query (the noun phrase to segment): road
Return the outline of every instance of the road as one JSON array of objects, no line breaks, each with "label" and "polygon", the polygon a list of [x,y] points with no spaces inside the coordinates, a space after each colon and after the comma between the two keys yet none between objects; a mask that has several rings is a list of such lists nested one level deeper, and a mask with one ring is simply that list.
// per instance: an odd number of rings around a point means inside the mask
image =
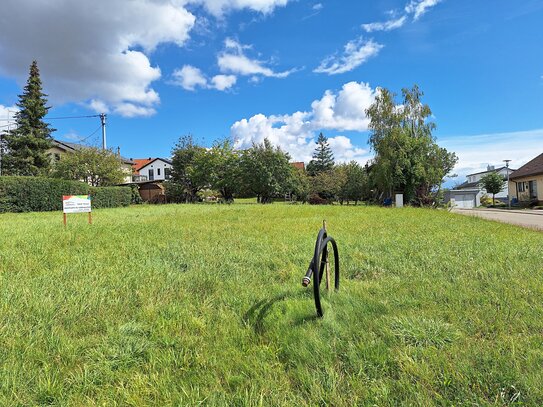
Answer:
[{"label": "road", "polygon": [[452,212],[459,214],[471,216],[475,216],[490,220],[506,223],[508,223],[534,229],[543,230],[543,211],[539,212],[523,210],[514,210],[510,211],[506,210],[486,209],[454,209]]}]

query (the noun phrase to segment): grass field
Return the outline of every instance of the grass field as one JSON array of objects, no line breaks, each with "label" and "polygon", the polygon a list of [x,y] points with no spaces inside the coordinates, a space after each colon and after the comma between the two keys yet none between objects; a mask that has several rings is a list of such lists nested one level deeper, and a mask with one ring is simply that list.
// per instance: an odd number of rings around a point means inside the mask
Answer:
[{"label": "grass field", "polygon": [[[0,406],[47,405],[99,406],[128,405],[265,405],[395,406],[402,405],[543,405],[543,237],[542,233],[440,211],[362,207],[274,205],[243,205],[146,206],[95,211],[93,226],[86,225],[86,215],[71,215],[64,231],[60,213],[0,214]],[[324,217],[339,246],[342,270],[341,290],[325,300],[325,318],[316,320],[311,289],[302,289],[300,282],[311,257],[316,234]]]}]

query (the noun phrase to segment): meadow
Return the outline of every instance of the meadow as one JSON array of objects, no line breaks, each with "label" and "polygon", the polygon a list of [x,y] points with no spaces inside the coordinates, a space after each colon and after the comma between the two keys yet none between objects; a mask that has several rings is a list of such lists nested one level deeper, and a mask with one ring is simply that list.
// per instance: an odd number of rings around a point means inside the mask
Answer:
[{"label": "meadow", "polygon": [[[227,405],[231,406],[328,405],[332,406],[465,405],[543,405],[543,235],[536,231],[435,210],[342,206],[262,205],[256,204],[142,206],[94,211],[94,225],[88,226],[85,215],[69,215],[67,229],[63,229],[61,213],[0,214],[0,405],[135,406]],[[301,280],[311,259],[314,241],[323,219],[327,220],[329,232],[339,244],[341,271],[341,290],[324,298],[325,317],[316,319],[311,288],[301,288]]]}]

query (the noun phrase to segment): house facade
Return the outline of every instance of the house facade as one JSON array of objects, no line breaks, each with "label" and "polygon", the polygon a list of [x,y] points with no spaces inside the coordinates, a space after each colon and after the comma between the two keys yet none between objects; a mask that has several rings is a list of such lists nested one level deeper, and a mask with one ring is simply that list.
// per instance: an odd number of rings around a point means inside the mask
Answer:
[{"label": "house facade", "polygon": [[[481,198],[487,193],[485,189],[480,186],[480,184],[482,177],[490,173],[497,173],[507,180],[507,174],[511,175],[515,170],[504,166],[497,168],[493,166],[488,166],[486,171],[469,174],[466,177],[466,181],[452,190],[448,192],[448,198],[452,205],[459,208],[464,208],[468,209],[480,206]],[[506,202],[510,190],[506,184],[502,192],[495,195],[495,199],[500,199]]]},{"label": "house facade", "polygon": [[543,154],[540,154],[510,175],[510,180],[509,187],[511,199],[520,202],[535,202],[533,201],[543,202]]},{"label": "house facade", "polygon": [[[89,147],[84,145],[80,144],[56,140],[52,140],[52,147],[48,151],[53,161],[57,161],[61,160],[63,155],[68,154],[75,153],[73,152]],[[134,163],[132,160],[119,155],[120,161],[120,167],[126,175],[123,182],[130,182],[132,178],[132,167]]]},{"label": "house facade", "polygon": [[134,182],[152,181],[161,181],[170,179],[173,166],[171,160],[160,158],[149,158],[147,159],[133,159],[134,163],[133,168],[134,172],[133,179]]}]

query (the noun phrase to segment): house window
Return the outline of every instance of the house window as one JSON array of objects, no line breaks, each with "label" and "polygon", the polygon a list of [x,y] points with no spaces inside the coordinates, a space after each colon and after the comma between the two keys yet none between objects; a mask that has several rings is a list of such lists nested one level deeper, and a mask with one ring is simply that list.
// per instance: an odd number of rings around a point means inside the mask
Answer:
[{"label": "house window", "polygon": [[148,172],[149,179],[150,181],[154,180],[154,171],[153,169],[149,169]]},{"label": "house window", "polygon": [[171,177],[171,169],[169,168],[165,168],[165,179],[170,179]]},{"label": "house window", "polygon": [[54,157],[55,161],[60,161],[60,154],[56,153],[55,152]]},{"label": "house window", "polygon": [[524,182],[521,182],[517,183],[517,191],[520,192],[524,192],[525,190],[525,184]]},{"label": "house window", "polygon": [[157,176],[160,176],[161,174],[161,169],[159,168],[157,168]]}]

